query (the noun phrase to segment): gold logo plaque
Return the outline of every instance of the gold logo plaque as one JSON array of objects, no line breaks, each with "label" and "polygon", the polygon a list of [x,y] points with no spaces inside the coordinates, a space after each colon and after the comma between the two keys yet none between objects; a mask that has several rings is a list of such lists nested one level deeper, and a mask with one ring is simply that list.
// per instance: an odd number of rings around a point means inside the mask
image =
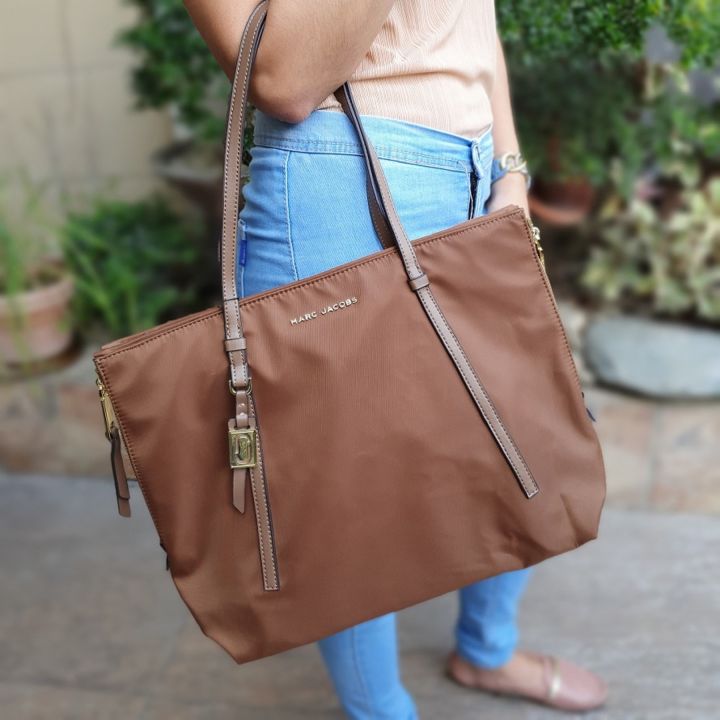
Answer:
[{"label": "gold logo plaque", "polygon": [[257,463],[257,448],[256,433],[255,429],[249,428],[229,428],[229,458],[231,469],[242,469],[255,467]]}]

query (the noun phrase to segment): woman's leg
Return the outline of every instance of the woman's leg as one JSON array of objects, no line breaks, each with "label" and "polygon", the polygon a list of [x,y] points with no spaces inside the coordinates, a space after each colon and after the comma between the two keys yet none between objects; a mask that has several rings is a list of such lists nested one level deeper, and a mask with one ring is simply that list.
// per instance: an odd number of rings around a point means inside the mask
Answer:
[{"label": "woman's leg", "polygon": [[502,574],[473,584],[460,590],[460,611],[455,633],[456,637],[456,651],[460,657],[478,667],[493,668],[500,667],[509,661],[516,649],[518,637],[518,633],[516,620],[518,604],[529,578],[530,569],[523,569]]},{"label": "woman's leg", "polygon": [[[607,696],[607,687],[601,679],[584,669],[566,661],[548,656],[516,650],[518,635],[516,620],[518,604],[530,575],[529,568],[505,573],[473,584],[460,591],[460,611],[456,629],[456,651],[449,657],[448,667],[449,675],[462,685],[486,691],[523,697],[557,708],[570,711],[585,711],[602,706]],[[472,142],[473,165],[478,181],[474,216],[485,215],[490,192],[490,165],[493,153],[491,139],[482,138]]]},{"label": "woman's leg", "polygon": [[[239,234],[239,292],[246,296],[296,279],[306,277],[381,249],[368,212],[365,190],[366,172],[354,132],[344,115],[319,110],[302,123],[290,126],[273,120],[260,113],[256,115],[255,144]],[[469,141],[422,128],[371,117],[365,127],[378,150],[399,213],[409,235],[414,238],[466,221],[471,202],[472,170]],[[319,647],[343,708],[351,720],[414,720],[418,716],[411,698],[401,682],[394,615],[386,615],[320,640]]]},{"label": "woman's leg", "polygon": [[[517,608],[530,576],[529,568],[501,574],[463,588],[460,592],[460,610],[455,632],[457,654],[466,661],[477,667],[496,668],[506,664],[514,653],[518,642]],[[487,204],[491,191],[491,166],[494,152],[492,134],[487,133],[471,142],[473,168],[477,182],[473,216],[478,217],[487,214]]]},{"label": "woman's leg", "polygon": [[403,685],[400,676],[395,615],[389,614],[358,625],[325,638],[318,643],[330,676],[341,704],[347,716],[353,720],[416,720],[417,714],[413,700]]}]

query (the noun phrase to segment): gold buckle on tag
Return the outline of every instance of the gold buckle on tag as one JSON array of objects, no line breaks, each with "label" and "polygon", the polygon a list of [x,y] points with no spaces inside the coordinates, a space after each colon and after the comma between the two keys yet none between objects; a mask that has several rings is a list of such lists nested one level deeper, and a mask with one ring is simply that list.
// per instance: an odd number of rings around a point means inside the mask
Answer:
[{"label": "gold buckle on tag", "polygon": [[230,427],[228,432],[229,444],[229,458],[231,469],[241,469],[254,468],[257,463],[257,449],[256,430],[252,428],[234,428]]}]

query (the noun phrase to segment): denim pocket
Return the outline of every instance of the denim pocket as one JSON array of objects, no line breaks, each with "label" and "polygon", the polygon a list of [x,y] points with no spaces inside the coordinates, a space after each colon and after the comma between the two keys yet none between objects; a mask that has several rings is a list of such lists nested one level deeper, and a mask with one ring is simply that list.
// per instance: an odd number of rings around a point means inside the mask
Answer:
[{"label": "denim pocket", "polygon": [[446,166],[381,158],[381,163],[385,172],[395,204],[408,236],[413,239],[425,236],[451,227],[467,220],[472,200],[470,170],[459,162],[451,166]]},{"label": "denim pocket", "polygon": [[365,167],[361,157],[353,154],[336,153],[289,152],[286,177],[288,221],[290,244],[299,277],[306,277],[370,254],[382,249],[369,214],[365,180]]},{"label": "denim pocket", "polygon": [[[366,172],[363,158],[355,154],[333,153],[291,152],[287,168],[287,190],[290,237],[299,276],[304,277],[373,253],[382,249],[369,214],[366,191]],[[456,225],[467,220],[471,197],[469,169],[461,163],[434,164],[419,157],[400,157],[381,154],[380,159],[395,205],[408,236],[413,239]]]}]

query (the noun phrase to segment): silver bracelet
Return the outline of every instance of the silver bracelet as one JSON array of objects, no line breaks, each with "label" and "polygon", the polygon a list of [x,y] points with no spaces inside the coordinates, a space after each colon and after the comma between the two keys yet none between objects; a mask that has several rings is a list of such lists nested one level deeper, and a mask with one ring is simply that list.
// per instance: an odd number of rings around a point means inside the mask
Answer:
[{"label": "silver bracelet", "polygon": [[510,172],[516,172],[525,176],[528,190],[530,188],[531,182],[531,176],[528,170],[526,158],[520,152],[516,153],[506,152],[493,160],[491,175],[491,182],[493,183],[500,179]]}]

